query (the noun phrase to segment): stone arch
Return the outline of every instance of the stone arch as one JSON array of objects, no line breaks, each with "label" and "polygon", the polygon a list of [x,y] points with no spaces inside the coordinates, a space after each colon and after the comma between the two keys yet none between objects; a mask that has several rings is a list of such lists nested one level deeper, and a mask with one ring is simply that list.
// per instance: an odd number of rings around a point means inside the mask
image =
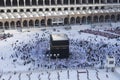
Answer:
[{"label": "stone arch", "polygon": [[90,16],[87,17],[87,21],[88,25],[90,23],[92,23],[92,17]]},{"label": "stone arch", "polygon": [[23,22],[23,27],[28,27],[28,22],[29,21],[25,20]]},{"label": "stone arch", "polygon": [[35,21],[31,20],[29,22],[29,27],[34,27],[34,22]]},{"label": "stone arch", "polygon": [[80,7],[77,7],[76,10],[80,10]]},{"label": "stone arch", "polygon": [[66,24],[64,25],[69,24],[69,20],[66,16],[66,18],[64,18],[64,24]]},{"label": "stone arch", "polygon": [[99,22],[104,22],[104,16],[102,14],[99,18]]},{"label": "stone arch", "polygon": [[111,16],[107,15],[105,17],[105,22],[109,22],[110,21],[110,17]]},{"label": "stone arch", "polygon": [[22,9],[20,9],[20,12],[24,12],[24,10]]},{"label": "stone arch", "polygon": [[21,27],[21,22],[19,21],[16,22],[16,27],[19,28]]},{"label": "stone arch", "polygon": [[82,10],[86,10],[86,7],[83,7]]},{"label": "stone arch", "polygon": [[75,24],[75,19],[76,18],[72,17],[70,19],[70,24]]},{"label": "stone arch", "polygon": [[12,21],[10,23],[11,28],[14,29],[15,29],[15,23],[16,22]]},{"label": "stone arch", "polygon": [[48,19],[47,21],[47,25],[50,26],[52,26],[52,19]]},{"label": "stone arch", "polygon": [[76,17],[76,23],[79,24],[80,22],[80,17]]},{"label": "stone arch", "polygon": [[86,17],[84,15],[82,18],[82,23],[85,24],[86,24]]},{"label": "stone arch", "polygon": [[98,16],[94,16],[93,18],[93,22],[97,23],[98,21]]},{"label": "stone arch", "polygon": [[46,8],[45,11],[49,11],[49,8]]},{"label": "stone arch", "polygon": [[58,8],[58,11],[62,11],[62,9],[60,8]]},{"label": "stone arch", "polygon": [[18,12],[17,9],[14,9],[13,12]]},{"label": "stone arch", "polygon": [[52,11],[55,11],[55,8],[52,8]]},{"label": "stone arch", "polygon": [[111,21],[113,22],[117,21],[115,19],[115,15],[111,15]]},{"label": "stone arch", "polygon": [[74,7],[71,7],[70,10],[73,11],[74,11]]},{"label": "stone arch", "polygon": [[35,26],[38,27],[39,27],[39,23],[40,24],[38,19],[36,19],[35,22]]},{"label": "stone arch", "polygon": [[6,21],[4,24],[5,29],[8,30],[9,28],[9,22]]},{"label": "stone arch", "polygon": [[0,29],[3,29],[3,24],[4,23],[0,22]]},{"label": "stone arch", "polygon": [[65,9],[64,7],[64,11],[67,11],[68,10],[67,6]]},{"label": "stone arch", "polygon": [[41,26],[45,26],[45,19],[42,19],[41,22]]}]

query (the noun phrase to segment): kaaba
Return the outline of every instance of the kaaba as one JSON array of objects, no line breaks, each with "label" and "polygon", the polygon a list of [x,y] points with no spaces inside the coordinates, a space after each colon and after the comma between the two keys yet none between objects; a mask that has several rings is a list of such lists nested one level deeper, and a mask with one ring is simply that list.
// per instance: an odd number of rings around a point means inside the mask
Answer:
[{"label": "kaaba", "polygon": [[51,34],[50,37],[50,55],[52,56],[49,56],[53,59],[59,58],[62,59],[70,57],[69,56],[69,39],[67,35],[65,34]]}]

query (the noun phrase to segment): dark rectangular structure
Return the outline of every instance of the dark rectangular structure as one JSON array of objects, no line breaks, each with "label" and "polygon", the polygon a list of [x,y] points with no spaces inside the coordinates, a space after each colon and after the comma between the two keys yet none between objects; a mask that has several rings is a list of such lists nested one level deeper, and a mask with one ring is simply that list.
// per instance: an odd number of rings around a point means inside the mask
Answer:
[{"label": "dark rectangular structure", "polygon": [[64,58],[68,58],[69,56],[69,40],[67,35],[65,34],[51,34],[50,37],[50,55],[52,56],[49,56],[53,59],[58,58],[63,59]]}]

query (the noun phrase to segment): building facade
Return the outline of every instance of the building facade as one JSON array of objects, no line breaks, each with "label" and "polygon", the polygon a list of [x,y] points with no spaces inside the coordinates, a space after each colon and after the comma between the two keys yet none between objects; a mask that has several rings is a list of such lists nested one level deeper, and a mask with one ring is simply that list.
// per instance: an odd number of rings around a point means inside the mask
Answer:
[{"label": "building facade", "polygon": [[41,27],[59,25],[79,24],[88,24],[95,23],[114,22],[119,22],[120,20],[120,0],[0,0],[0,28],[1,30],[5,30],[21,28],[28,28]]}]

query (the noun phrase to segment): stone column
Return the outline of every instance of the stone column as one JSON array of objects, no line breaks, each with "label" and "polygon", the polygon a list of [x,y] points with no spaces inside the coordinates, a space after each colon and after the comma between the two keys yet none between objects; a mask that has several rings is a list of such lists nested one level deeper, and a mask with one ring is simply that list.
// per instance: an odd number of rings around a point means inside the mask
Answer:
[{"label": "stone column", "polygon": [[88,0],[86,0],[87,5],[88,4]]},{"label": "stone column", "polygon": [[68,5],[70,5],[70,0],[68,0]]},{"label": "stone column", "polygon": [[30,6],[32,6],[32,0],[30,0]]},{"label": "stone column", "polygon": [[11,6],[13,6],[13,3],[12,5],[13,1],[14,0],[11,0]]},{"label": "stone column", "polygon": [[36,0],[36,4],[38,7],[38,0]]},{"label": "stone column", "polygon": [[101,4],[101,0],[99,0],[99,4]]},{"label": "stone column", "polygon": [[76,4],[76,0],[74,2],[75,6]]},{"label": "stone column", "polygon": [[51,0],[49,0],[49,4],[51,7]]},{"label": "stone column", "polygon": [[61,4],[63,5],[63,0],[61,0]]},{"label": "stone column", "polygon": [[93,4],[95,4],[95,0],[93,0]]},{"label": "stone column", "polygon": [[26,5],[26,1],[24,0],[24,6],[26,6],[25,3]]},{"label": "stone column", "polygon": [[45,6],[45,0],[43,0],[43,6]]},{"label": "stone column", "polygon": [[117,3],[119,3],[119,0],[117,0]]},{"label": "stone column", "polygon": [[4,5],[6,8],[6,0],[4,0]]},{"label": "stone column", "polygon": [[21,0],[17,0],[17,6],[19,6],[19,1]]},{"label": "stone column", "polygon": [[80,4],[82,4],[82,0],[80,0]]},{"label": "stone column", "polygon": [[57,0],[55,0],[55,5],[57,5]]}]

